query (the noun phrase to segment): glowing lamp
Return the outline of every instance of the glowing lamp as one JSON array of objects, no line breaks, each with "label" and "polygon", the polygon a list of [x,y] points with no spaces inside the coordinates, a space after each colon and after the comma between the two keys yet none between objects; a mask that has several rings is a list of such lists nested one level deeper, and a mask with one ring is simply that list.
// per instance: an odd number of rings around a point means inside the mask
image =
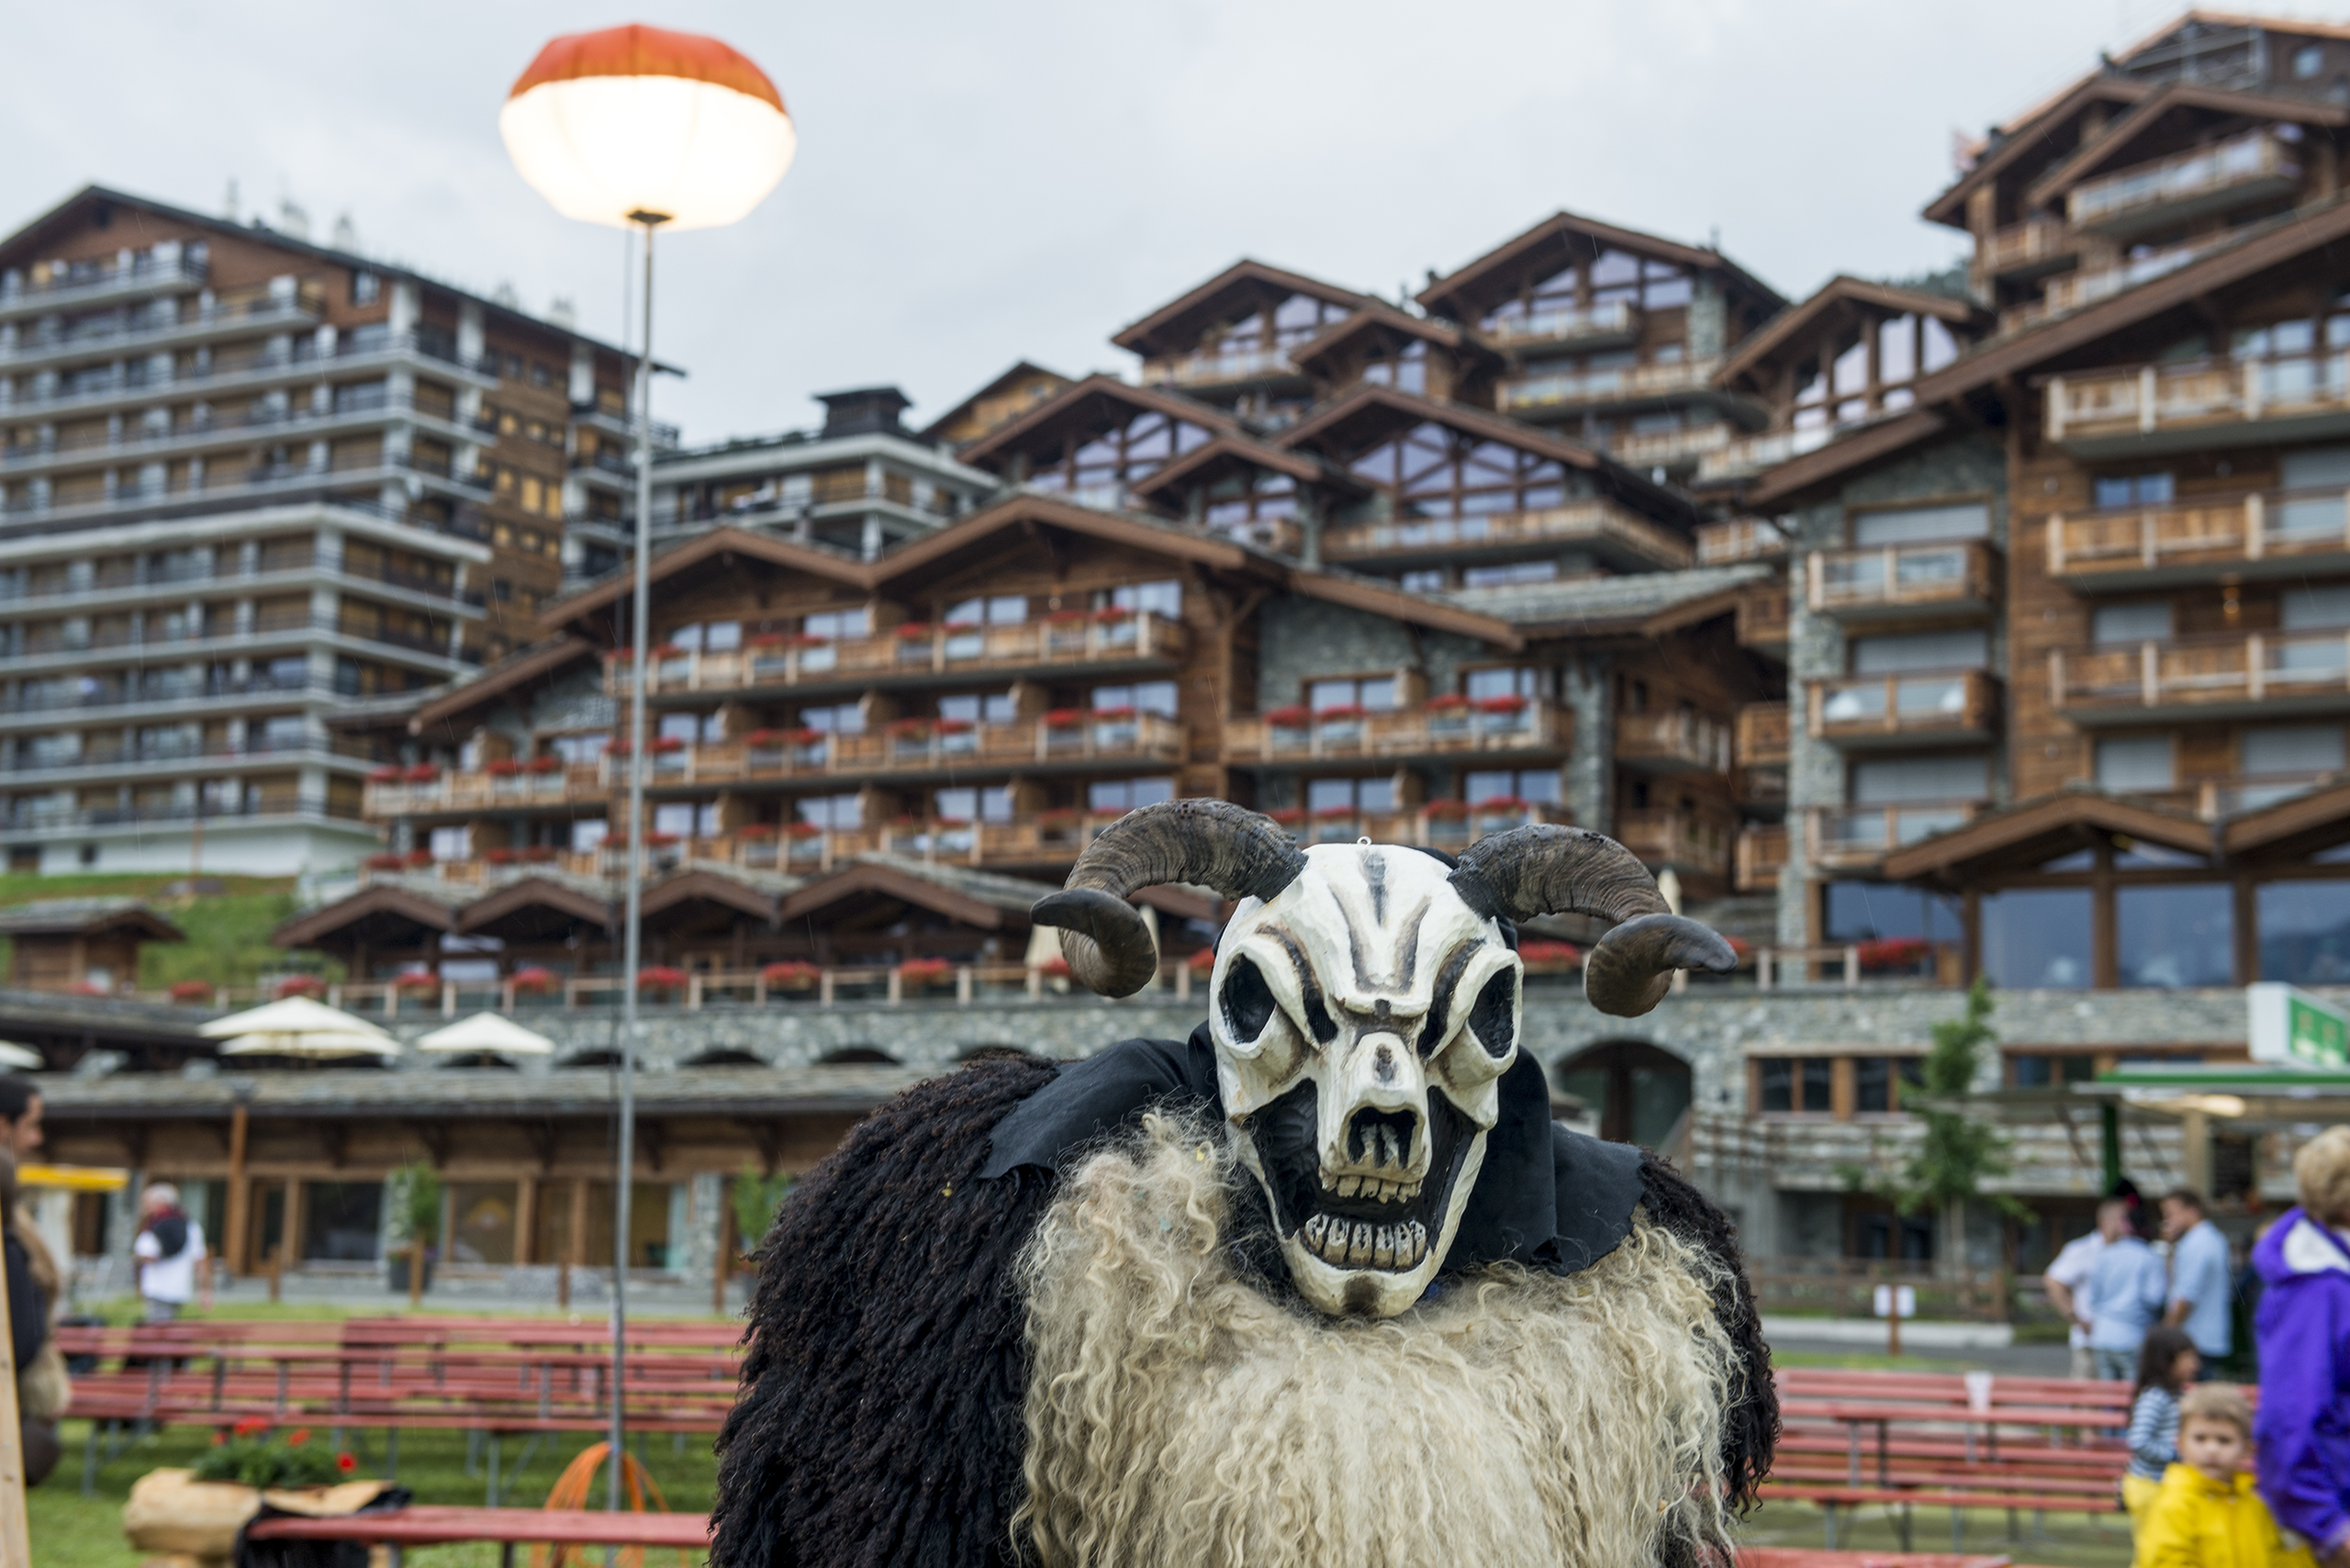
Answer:
[{"label": "glowing lamp", "polygon": [[521,176],[566,218],[621,228],[655,218],[672,230],[728,225],[748,214],[781,180],[797,149],[794,127],[778,89],[752,61],[719,39],[638,24],[553,39],[515,83],[498,118],[502,138]]}]

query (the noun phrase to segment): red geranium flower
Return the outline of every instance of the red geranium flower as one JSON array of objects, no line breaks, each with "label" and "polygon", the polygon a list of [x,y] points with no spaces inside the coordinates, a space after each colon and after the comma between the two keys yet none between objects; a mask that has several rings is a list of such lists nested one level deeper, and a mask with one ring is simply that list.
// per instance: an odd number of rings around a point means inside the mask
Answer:
[{"label": "red geranium flower", "polygon": [[288,1447],[298,1447],[308,1443],[311,1434],[308,1428],[299,1428],[289,1434],[285,1439]]},{"label": "red geranium flower", "polygon": [[341,1452],[337,1457],[337,1468],[343,1473],[349,1473],[356,1469],[355,1456],[349,1452]]},{"label": "red geranium flower", "polygon": [[1278,727],[1294,727],[1304,724],[1309,716],[1307,709],[1301,705],[1292,705],[1269,711],[1264,716],[1267,722]]}]

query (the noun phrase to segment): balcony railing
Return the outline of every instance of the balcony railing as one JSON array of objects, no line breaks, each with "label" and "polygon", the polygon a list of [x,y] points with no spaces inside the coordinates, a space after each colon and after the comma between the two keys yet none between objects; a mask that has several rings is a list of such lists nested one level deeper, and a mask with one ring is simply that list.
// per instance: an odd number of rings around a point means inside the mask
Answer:
[{"label": "balcony railing", "polygon": [[2075,311],[2184,268],[2226,241],[2221,237],[2167,246],[2109,266],[2078,271],[2052,278],[2044,286],[2040,299],[2017,306],[2000,313],[2000,330],[2010,333]]},{"label": "balcony railing", "polygon": [[2034,218],[1994,230],[1977,248],[1974,269],[1984,276],[2001,279],[2026,278],[2062,266],[2079,252],[2078,236],[2068,223],[2051,218]]},{"label": "balcony railing", "polygon": [[1561,805],[1512,799],[1499,799],[1471,804],[1452,802],[1385,812],[1358,812],[1346,808],[1309,813],[1293,809],[1273,812],[1274,820],[1291,827],[1302,844],[1352,844],[1367,837],[1376,844],[1412,844],[1458,850],[1488,834],[1539,823],[1572,824],[1572,815]]},{"label": "balcony railing", "polygon": [[2199,582],[2216,571],[2237,571],[2266,562],[2280,575],[2350,555],[2350,494],[2332,489],[2258,492],[2226,498],[2186,500],[2049,517],[2046,536],[2048,574],[2075,580],[2076,588],[2135,587],[2172,578]]},{"label": "balcony railing", "polygon": [[1677,711],[1657,713],[1617,713],[1615,755],[1617,761],[1639,771],[1655,773],[1729,773],[1733,762],[1733,731],[1728,722],[1694,711]]},{"label": "balcony railing", "polygon": [[1687,540],[1610,499],[1590,499],[1549,509],[1449,519],[1422,519],[1344,524],[1324,529],[1324,554],[1333,560],[1378,557],[1447,556],[1472,551],[1578,542],[1611,544],[1653,565],[1677,568],[1693,564],[1693,547]]},{"label": "balcony railing", "polygon": [[1628,300],[1610,300],[1582,308],[1571,307],[1547,308],[1520,315],[1488,317],[1478,330],[1494,345],[1514,346],[1533,343],[1592,343],[1604,340],[1629,341],[1639,336],[1641,316],[1639,308]]},{"label": "balcony railing", "polygon": [[2350,709],[2350,630],[2242,633],[2051,650],[2049,670],[2051,702],[2079,722],[2122,722],[2177,714],[2246,712],[2262,707],[2333,711]]},{"label": "balcony railing", "polygon": [[1611,437],[1605,444],[1609,455],[1632,467],[1685,468],[1695,466],[1707,455],[1724,450],[1732,441],[1735,428],[1725,422],[1718,421],[1650,432],[1632,432]]},{"label": "balcony railing", "polygon": [[1851,869],[1872,867],[1891,851],[1960,826],[1986,807],[1983,802],[1961,801],[1818,808],[1807,813],[1807,858],[1815,868]]},{"label": "balcony railing", "polygon": [[1592,368],[1530,375],[1503,382],[1502,403],[1505,412],[1520,413],[1536,410],[1594,408],[1639,403],[1707,391],[1720,360],[1706,358],[1639,365]]},{"label": "balcony railing", "polygon": [[1988,609],[1998,593],[1998,559],[1991,545],[1979,540],[1937,543],[1909,543],[1812,553],[1807,559],[1807,601],[1815,614],[1881,618],[1902,613],[1952,613]]},{"label": "balcony railing", "polygon": [[355,810],[330,797],[305,794],[290,789],[252,791],[240,804],[180,802],[98,808],[22,804],[0,816],[0,832],[32,832],[128,826],[176,826],[197,822],[243,822],[269,818],[356,821]]},{"label": "balcony railing", "polygon": [[1740,767],[1785,767],[1789,762],[1791,730],[1789,707],[1785,702],[1751,703],[1740,709],[1737,718],[1735,757]]},{"label": "balcony railing", "polygon": [[[737,690],[839,683],[933,673],[983,673],[1061,665],[1177,664],[1183,658],[1187,640],[1181,624],[1149,610],[1103,619],[1093,617],[988,627],[935,626],[872,637],[766,644],[722,652],[655,652],[647,672],[647,689],[654,693]],[[623,654],[607,659],[606,689],[623,696],[629,689],[628,658]]]},{"label": "balcony railing", "polygon": [[2266,126],[2194,151],[2143,164],[2078,185],[2066,195],[2067,215],[2074,225],[2119,236],[2145,231],[2190,217],[2290,193],[2298,186],[2300,170],[2290,147]]},{"label": "balcony railing", "polygon": [[1848,745],[1988,739],[1996,719],[1996,680],[1984,670],[1965,670],[1843,677],[1812,682],[1808,689],[1808,733],[1813,738]]},{"label": "balcony railing", "polygon": [[361,814],[371,820],[387,820],[402,816],[604,803],[609,789],[596,763],[577,763],[544,767],[521,763],[515,771],[453,771],[426,780],[371,779],[365,787]]},{"label": "balcony railing", "polygon": [[62,333],[19,330],[14,349],[0,348],[0,362],[26,368],[41,363],[107,353],[148,352],[229,329],[250,330],[315,324],[325,308],[324,288],[307,282],[290,297],[259,292],[217,300],[209,310],[198,308],[172,322],[135,323],[113,318],[86,323]]},{"label": "balcony railing", "polygon": [[1788,860],[1788,834],[1785,824],[1748,823],[1740,829],[1736,846],[1734,886],[1739,892],[1768,892],[1776,890],[1779,876]]},{"label": "balcony railing", "polygon": [[1147,362],[1142,377],[1147,384],[1183,386],[1222,385],[1297,375],[1286,349],[1276,348],[1196,353]]},{"label": "balcony railing", "polygon": [[[655,788],[899,774],[1024,769],[1058,765],[1174,764],[1182,761],[1186,752],[1185,728],[1174,719],[1152,713],[1110,717],[1095,713],[1075,713],[1063,720],[1050,717],[1019,722],[961,727],[950,722],[856,734],[829,734],[800,741],[784,734],[655,752],[647,758],[646,783]],[[608,753],[602,760],[604,788],[616,791],[626,787],[627,757]]]},{"label": "balcony railing", "polygon": [[1700,459],[1695,480],[1699,485],[1727,483],[1751,477],[1776,465],[1826,446],[1850,426],[1818,426],[1737,438]]},{"label": "balcony railing", "polygon": [[1700,566],[1724,566],[1748,561],[1785,558],[1790,548],[1790,540],[1774,523],[1761,518],[1743,517],[1701,525],[1696,532],[1696,559]]},{"label": "balcony railing", "polygon": [[1733,847],[1739,827],[1733,816],[1703,811],[1632,808],[1617,812],[1616,838],[1650,867],[1669,867],[1727,878],[1731,874]]},{"label": "balcony railing", "polygon": [[605,874],[605,856],[600,850],[576,851],[547,847],[492,849],[459,858],[437,859],[422,854],[413,857],[386,854],[367,857],[362,864],[360,878],[363,885],[400,882],[412,878],[427,878],[457,885],[490,889],[550,872],[575,878],[597,878]]},{"label": "balcony railing", "polygon": [[1225,759],[1237,764],[1438,756],[1459,753],[1564,752],[1572,735],[1572,714],[1550,700],[1513,699],[1470,701],[1440,700],[1416,709],[1366,711],[1348,710],[1312,714],[1298,711],[1229,719],[1225,725]]},{"label": "balcony railing", "polygon": [[1734,622],[1737,639],[1740,645],[1767,652],[1784,653],[1791,637],[1791,592],[1784,583],[1765,583],[1750,588],[1738,599]]},{"label": "balcony railing", "polygon": [[94,271],[76,274],[71,271],[46,283],[11,280],[0,283],[0,310],[58,309],[111,292],[125,290],[162,290],[184,285],[202,286],[209,274],[205,261],[180,257],[166,260],[151,255],[135,258],[129,269],[113,263],[100,263]]},{"label": "balcony railing", "polygon": [[2339,352],[2243,361],[2210,360],[2145,365],[2049,379],[2044,395],[2044,429],[2049,442],[2079,454],[2185,449],[2199,445],[2228,445],[2350,430],[2350,355]]}]

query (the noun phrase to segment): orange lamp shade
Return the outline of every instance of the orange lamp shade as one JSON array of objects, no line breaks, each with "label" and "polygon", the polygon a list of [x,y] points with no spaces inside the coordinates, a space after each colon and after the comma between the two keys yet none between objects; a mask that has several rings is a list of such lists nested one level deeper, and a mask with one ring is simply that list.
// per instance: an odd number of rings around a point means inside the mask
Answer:
[{"label": "orange lamp shade", "polygon": [[797,149],[794,127],[778,91],[751,60],[715,38],[631,25],[552,39],[516,82],[499,116],[500,133],[519,171],[560,213],[576,219],[625,228],[640,214],[658,214],[669,230],[722,226],[744,217],[780,181]]}]

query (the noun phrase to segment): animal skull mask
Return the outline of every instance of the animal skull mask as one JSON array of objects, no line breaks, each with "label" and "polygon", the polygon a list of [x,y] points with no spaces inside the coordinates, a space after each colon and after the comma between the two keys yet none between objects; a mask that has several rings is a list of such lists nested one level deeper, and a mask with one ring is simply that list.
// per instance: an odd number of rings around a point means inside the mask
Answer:
[{"label": "animal skull mask", "polygon": [[1677,968],[1730,969],[1735,956],[1710,929],[1670,913],[1644,868],[1618,845],[1595,834],[1544,824],[1480,840],[1454,868],[1413,849],[1368,844],[1297,848],[1271,820],[1218,801],[1185,800],[1132,812],[1089,846],[1061,892],[1036,903],[1034,919],[1060,928],[1073,976],[1102,994],[1132,995],[1157,972],[1157,950],[1126,894],[1161,881],[1198,882],[1241,902],[1222,936],[1210,989],[1210,1025],[1222,1097],[1239,1158],[1264,1187],[1292,1277],[1304,1297],[1325,1314],[1391,1316],[1411,1307],[1442,1267],[1499,1114],[1499,1080],[1516,1059],[1522,968],[1499,923],[1559,911],[1595,913],[1617,922],[1585,958],[1585,995],[1601,1011],[1634,1016],[1655,1006]]}]

